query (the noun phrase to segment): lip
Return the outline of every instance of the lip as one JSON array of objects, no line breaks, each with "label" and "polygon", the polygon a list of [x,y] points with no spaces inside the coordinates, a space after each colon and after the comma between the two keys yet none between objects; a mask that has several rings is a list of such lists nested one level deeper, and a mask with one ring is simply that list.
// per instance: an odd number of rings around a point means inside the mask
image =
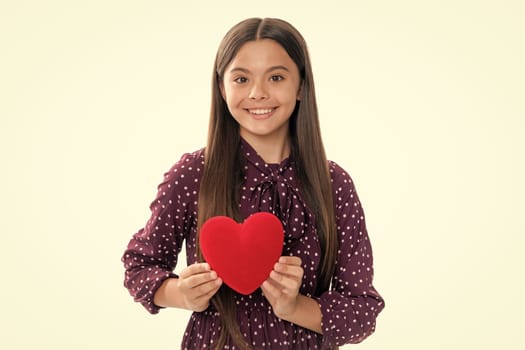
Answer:
[{"label": "lip", "polygon": [[260,120],[269,118],[274,114],[277,109],[277,107],[272,107],[264,108],[258,107],[260,108],[246,108],[245,110],[249,113],[251,117],[257,120]]}]

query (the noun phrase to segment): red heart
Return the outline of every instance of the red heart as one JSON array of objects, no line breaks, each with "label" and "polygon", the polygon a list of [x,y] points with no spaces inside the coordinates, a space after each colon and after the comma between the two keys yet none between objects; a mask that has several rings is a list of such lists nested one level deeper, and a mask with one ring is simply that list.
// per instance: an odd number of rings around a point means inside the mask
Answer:
[{"label": "red heart", "polygon": [[241,224],[226,216],[218,216],[208,219],[201,228],[200,235],[200,246],[204,258],[228,286],[240,293],[246,295],[250,294],[258,288],[267,278],[281,255],[284,238],[284,231],[280,220],[272,214],[267,212],[260,212],[250,216]]}]

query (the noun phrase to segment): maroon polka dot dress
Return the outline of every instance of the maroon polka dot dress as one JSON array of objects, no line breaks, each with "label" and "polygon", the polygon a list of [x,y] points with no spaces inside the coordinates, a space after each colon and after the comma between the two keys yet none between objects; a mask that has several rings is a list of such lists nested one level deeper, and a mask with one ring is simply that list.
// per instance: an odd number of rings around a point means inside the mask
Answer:
[{"label": "maroon polka dot dress", "polygon": [[[352,181],[348,174],[334,162],[329,162],[335,206],[339,243],[339,247],[335,271],[330,290],[318,295],[314,295],[317,283],[317,270],[320,260],[320,247],[312,213],[303,200],[291,161],[287,159],[279,164],[267,164],[246,141],[241,140],[241,148],[246,160],[244,169],[245,177],[239,204],[241,214],[245,218],[256,212],[264,211],[271,212],[281,218],[285,231],[285,240],[282,254],[301,257],[304,270],[303,282],[300,292],[319,301],[322,313],[322,335],[277,318],[259,289],[248,296],[235,294],[240,330],[247,340],[257,349],[327,349],[349,343],[359,343],[374,331],[376,317],[384,306],[383,300],[372,285],[373,273],[373,262],[371,246],[368,238],[363,211]],[[151,313],[158,313],[160,308],[153,303],[153,297],[157,289],[166,278],[177,276],[173,273],[181,247],[186,244],[187,265],[196,263],[196,250],[197,206],[199,183],[203,168],[204,154],[202,150],[190,154],[186,154],[165,174],[164,181],[159,185],[157,197],[150,206],[152,214],[145,227],[133,236],[122,258],[125,266],[125,284],[131,295]],[[183,338],[181,349],[213,349],[220,333],[220,322],[216,311],[211,305],[206,311],[192,313]],[[237,349],[233,344],[227,344],[226,349]]]}]

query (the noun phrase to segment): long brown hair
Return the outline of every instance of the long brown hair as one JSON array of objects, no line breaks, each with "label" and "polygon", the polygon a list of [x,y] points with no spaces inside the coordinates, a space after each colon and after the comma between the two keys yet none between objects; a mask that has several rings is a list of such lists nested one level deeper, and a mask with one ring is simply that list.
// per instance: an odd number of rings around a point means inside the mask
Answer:
[{"label": "long brown hair", "polygon": [[[239,219],[238,206],[240,187],[243,180],[241,163],[239,125],[231,115],[220,91],[220,87],[226,69],[241,47],[247,42],[262,39],[272,39],[281,45],[298,67],[301,78],[301,97],[290,119],[291,156],[294,161],[301,189],[307,203],[315,216],[322,251],[317,294],[328,290],[334,270],[337,250],[337,238],[333,199],[328,165],[321,137],[312,71],[306,44],[300,33],[292,26],[283,20],[267,18],[252,18],[243,21],[232,27],[222,40],[216,56],[212,81],[212,100],[204,169],[200,186],[198,208],[198,228],[211,216],[224,215]],[[237,346],[246,349],[251,348],[240,332],[233,293],[227,286],[223,285],[212,301],[220,316],[222,328],[217,349],[222,348],[229,336]],[[198,257],[202,258],[199,250]]]}]

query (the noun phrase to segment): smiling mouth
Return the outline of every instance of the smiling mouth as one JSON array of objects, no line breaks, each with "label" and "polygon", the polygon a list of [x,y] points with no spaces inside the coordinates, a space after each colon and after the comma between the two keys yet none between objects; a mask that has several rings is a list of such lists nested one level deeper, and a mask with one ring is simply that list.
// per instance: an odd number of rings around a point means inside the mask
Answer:
[{"label": "smiling mouth", "polygon": [[275,111],[276,108],[261,108],[257,109],[247,109],[247,111],[251,114],[255,116],[262,116],[270,114],[274,111]]}]

